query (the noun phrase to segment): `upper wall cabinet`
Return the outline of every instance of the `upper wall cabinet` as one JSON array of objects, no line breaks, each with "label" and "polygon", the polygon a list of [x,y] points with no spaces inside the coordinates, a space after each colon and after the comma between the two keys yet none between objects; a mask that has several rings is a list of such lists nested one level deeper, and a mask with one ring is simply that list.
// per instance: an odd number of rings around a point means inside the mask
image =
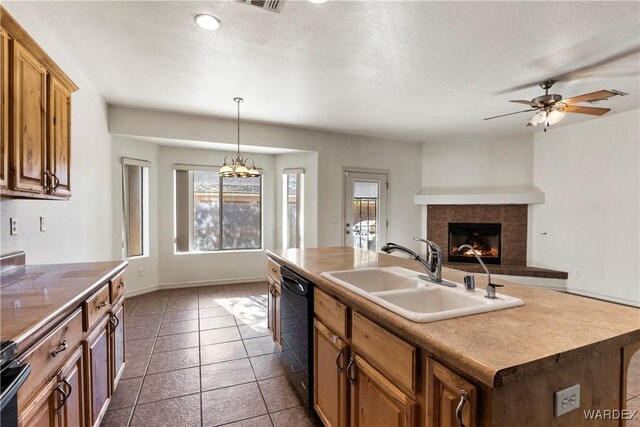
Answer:
[{"label": "upper wall cabinet", "polygon": [[5,197],[49,199],[68,199],[71,194],[70,178],[71,174],[71,94],[78,89],[69,78],[1,6],[1,57],[2,105],[1,118],[2,158],[0,164],[0,194]]}]

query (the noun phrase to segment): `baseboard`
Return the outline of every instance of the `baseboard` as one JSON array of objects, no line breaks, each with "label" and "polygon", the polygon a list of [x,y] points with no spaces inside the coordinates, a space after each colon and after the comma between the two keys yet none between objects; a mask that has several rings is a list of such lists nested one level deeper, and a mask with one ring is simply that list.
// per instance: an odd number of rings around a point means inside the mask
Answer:
[{"label": "baseboard", "polygon": [[197,281],[174,283],[169,283],[161,284],[157,287],[162,290],[171,289],[175,289],[195,287],[208,286],[216,286],[236,284],[250,283],[267,282],[267,276],[260,276],[258,277],[249,277],[234,279],[224,279],[201,281]]},{"label": "baseboard", "polygon": [[587,297],[616,303],[640,308],[640,301],[636,301],[624,298],[614,297],[590,291],[579,289],[571,288],[567,288],[567,292],[569,293]]},{"label": "baseboard", "polygon": [[126,288],[124,294],[126,298],[132,297],[144,294],[151,292],[156,291],[159,289],[158,285],[151,285],[140,289],[131,290],[127,289]]}]

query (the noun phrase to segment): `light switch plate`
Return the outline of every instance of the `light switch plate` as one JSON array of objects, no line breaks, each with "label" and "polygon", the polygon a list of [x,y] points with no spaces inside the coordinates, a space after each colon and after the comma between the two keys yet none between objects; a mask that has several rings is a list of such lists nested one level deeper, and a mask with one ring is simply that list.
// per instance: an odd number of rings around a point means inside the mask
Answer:
[{"label": "light switch plate", "polygon": [[16,235],[18,230],[17,229],[17,218],[12,218],[14,217],[10,218],[10,235]]},{"label": "light switch plate", "polygon": [[558,391],[554,393],[555,401],[555,405],[554,416],[557,417],[561,416],[580,407],[580,384],[577,384]]},{"label": "light switch plate", "polygon": [[46,218],[43,216],[41,216],[40,219],[40,230],[41,232],[45,232],[46,230]]}]

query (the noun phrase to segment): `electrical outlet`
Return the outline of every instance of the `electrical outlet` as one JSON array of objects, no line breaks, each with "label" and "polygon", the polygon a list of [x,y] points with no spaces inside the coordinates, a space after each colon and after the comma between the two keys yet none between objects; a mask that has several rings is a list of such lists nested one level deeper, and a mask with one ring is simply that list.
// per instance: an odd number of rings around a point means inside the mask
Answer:
[{"label": "electrical outlet", "polygon": [[579,277],[580,276],[580,272],[579,268],[574,268],[573,270],[573,274],[575,277]]},{"label": "electrical outlet", "polygon": [[10,235],[17,235],[18,230],[17,227],[17,218],[10,218]]},{"label": "electrical outlet", "polygon": [[40,230],[41,232],[45,232],[46,230],[46,220],[44,216],[41,216],[40,219]]},{"label": "electrical outlet", "polygon": [[580,408],[580,384],[576,384],[554,393],[555,401],[555,407],[554,416],[558,417],[576,409]]},{"label": "electrical outlet", "polygon": [[141,277],[144,275],[144,271],[143,268],[138,268],[138,276]]}]

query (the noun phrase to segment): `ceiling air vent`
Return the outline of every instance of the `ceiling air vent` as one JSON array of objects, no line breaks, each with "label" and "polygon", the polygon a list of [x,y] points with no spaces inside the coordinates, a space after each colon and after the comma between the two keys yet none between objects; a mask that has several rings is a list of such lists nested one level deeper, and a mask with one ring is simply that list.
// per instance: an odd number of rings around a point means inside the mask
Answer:
[{"label": "ceiling air vent", "polygon": [[236,0],[237,2],[255,6],[274,12],[280,12],[285,1],[283,0]]}]

